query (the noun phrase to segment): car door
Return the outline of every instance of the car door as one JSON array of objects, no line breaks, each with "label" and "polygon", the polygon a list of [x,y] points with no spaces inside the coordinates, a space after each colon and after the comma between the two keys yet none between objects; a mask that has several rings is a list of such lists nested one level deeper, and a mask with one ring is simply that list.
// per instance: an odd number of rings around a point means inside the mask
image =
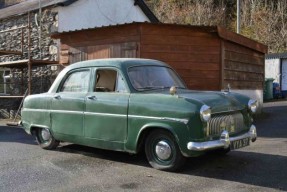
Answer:
[{"label": "car door", "polygon": [[54,95],[52,99],[51,106],[51,121],[53,132],[58,135],[65,137],[65,139],[65,140],[69,140],[70,137],[66,138],[68,136],[83,136],[83,117],[85,106],[85,99],[89,88],[90,80],[90,69],[82,69],[80,70],[76,70],[71,72],[66,75],[63,81],[60,85],[58,91]]},{"label": "car door", "polygon": [[[86,100],[86,110],[84,116],[84,127],[85,137],[102,141],[109,141],[123,143],[127,136],[127,119],[129,94],[127,90],[125,82],[122,75],[115,69],[100,68],[93,71],[94,77],[94,90],[89,93]],[[104,148],[108,148],[105,145]]]}]

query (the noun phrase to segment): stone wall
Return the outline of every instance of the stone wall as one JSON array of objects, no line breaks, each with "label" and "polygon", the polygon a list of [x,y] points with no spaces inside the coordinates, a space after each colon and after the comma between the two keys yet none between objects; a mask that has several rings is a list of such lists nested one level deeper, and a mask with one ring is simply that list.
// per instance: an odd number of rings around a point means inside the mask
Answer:
[{"label": "stone wall", "polygon": [[[41,19],[42,23],[41,30],[36,24],[35,19],[38,18],[39,12],[30,13],[31,27],[30,33],[31,37],[31,53],[32,59],[54,60],[58,60],[58,52],[57,54],[58,46],[58,40],[54,40],[50,38],[50,33],[57,30],[58,22],[58,13],[50,9],[46,9],[42,11],[42,17]],[[0,31],[14,29],[16,30],[0,33],[0,50],[16,50],[20,51],[21,47],[21,29],[15,29],[18,27],[28,26],[28,14],[2,20],[0,20]],[[24,51],[23,56],[4,56],[0,57],[0,62],[7,61],[11,61],[28,58],[28,29],[27,27],[23,29],[24,35]],[[37,19],[39,24],[40,19]]]},{"label": "stone wall", "polygon": [[[30,32],[31,44],[31,58],[35,60],[47,60],[54,61],[58,60],[59,41],[50,38],[50,33],[56,31],[58,26],[58,14],[55,10],[48,8],[42,10],[41,22],[38,11],[30,13],[30,21],[31,28]],[[28,25],[28,14],[18,16],[0,20],[0,31],[4,31],[12,29],[16,30],[0,33],[0,50],[6,50],[21,51],[21,43],[22,29],[16,29],[23,26],[23,31],[24,37],[23,55],[10,55],[0,56],[0,62],[15,61],[17,60],[28,59],[28,28],[24,26]],[[55,66],[51,66],[33,67],[32,70],[31,88],[32,94],[47,92],[59,72],[62,68],[57,65]],[[23,95],[28,86],[27,81],[27,68],[21,69],[13,68],[4,70],[10,70],[10,77],[6,86],[8,95]],[[7,118],[7,114],[11,119],[11,111],[17,111],[17,110],[22,99],[0,99],[0,118]],[[41,23],[41,30],[39,25]]]}]

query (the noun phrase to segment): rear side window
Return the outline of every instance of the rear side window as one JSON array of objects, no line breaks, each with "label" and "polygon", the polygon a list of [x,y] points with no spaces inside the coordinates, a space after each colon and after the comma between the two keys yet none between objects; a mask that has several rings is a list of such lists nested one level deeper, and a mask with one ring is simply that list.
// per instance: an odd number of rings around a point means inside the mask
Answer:
[{"label": "rear side window", "polygon": [[94,92],[126,92],[126,89],[124,81],[122,77],[116,70],[110,69],[98,69],[96,72],[96,76],[95,83]]},{"label": "rear side window", "polygon": [[89,86],[90,71],[88,70],[84,70],[86,71],[77,71],[72,73],[67,77],[60,90],[60,92],[88,92]]}]

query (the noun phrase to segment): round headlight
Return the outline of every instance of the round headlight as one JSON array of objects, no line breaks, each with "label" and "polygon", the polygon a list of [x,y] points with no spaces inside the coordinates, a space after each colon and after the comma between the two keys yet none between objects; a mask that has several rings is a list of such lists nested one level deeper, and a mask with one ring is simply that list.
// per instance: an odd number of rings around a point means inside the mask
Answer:
[{"label": "round headlight", "polygon": [[200,110],[200,116],[202,121],[208,122],[210,120],[211,116],[211,110],[209,106],[205,105],[203,105]]},{"label": "round headlight", "polygon": [[249,99],[248,106],[249,108],[252,113],[255,113],[257,109],[257,101],[252,99],[250,101]]}]

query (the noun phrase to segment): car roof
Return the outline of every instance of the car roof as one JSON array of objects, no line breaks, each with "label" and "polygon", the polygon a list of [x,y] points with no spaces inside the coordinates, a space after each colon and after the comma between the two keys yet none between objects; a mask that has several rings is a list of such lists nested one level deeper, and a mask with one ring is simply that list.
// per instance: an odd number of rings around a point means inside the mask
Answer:
[{"label": "car roof", "polygon": [[135,66],[148,65],[167,66],[169,66],[168,65],[160,61],[149,59],[129,58],[109,58],[107,59],[99,59],[83,61],[69,65],[67,68],[68,70],[85,67],[115,67],[123,69],[123,68],[127,68]]},{"label": "car roof", "polygon": [[105,67],[109,68],[110,67],[117,68],[122,72],[124,76],[127,76],[127,72],[129,67],[142,66],[157,66],[168,67],[170,66],[160,61],[149,59],[129,58],[110,58],[108,59],[99,59],[83,61],[69,65],[69,66],[65,67],[65,69],[61,71],[52,85],[48,92],[50,93],[55,92],[60,84],[61,81],[64,77],[69,71],[77,70],[82,68],[99,67]]}]

